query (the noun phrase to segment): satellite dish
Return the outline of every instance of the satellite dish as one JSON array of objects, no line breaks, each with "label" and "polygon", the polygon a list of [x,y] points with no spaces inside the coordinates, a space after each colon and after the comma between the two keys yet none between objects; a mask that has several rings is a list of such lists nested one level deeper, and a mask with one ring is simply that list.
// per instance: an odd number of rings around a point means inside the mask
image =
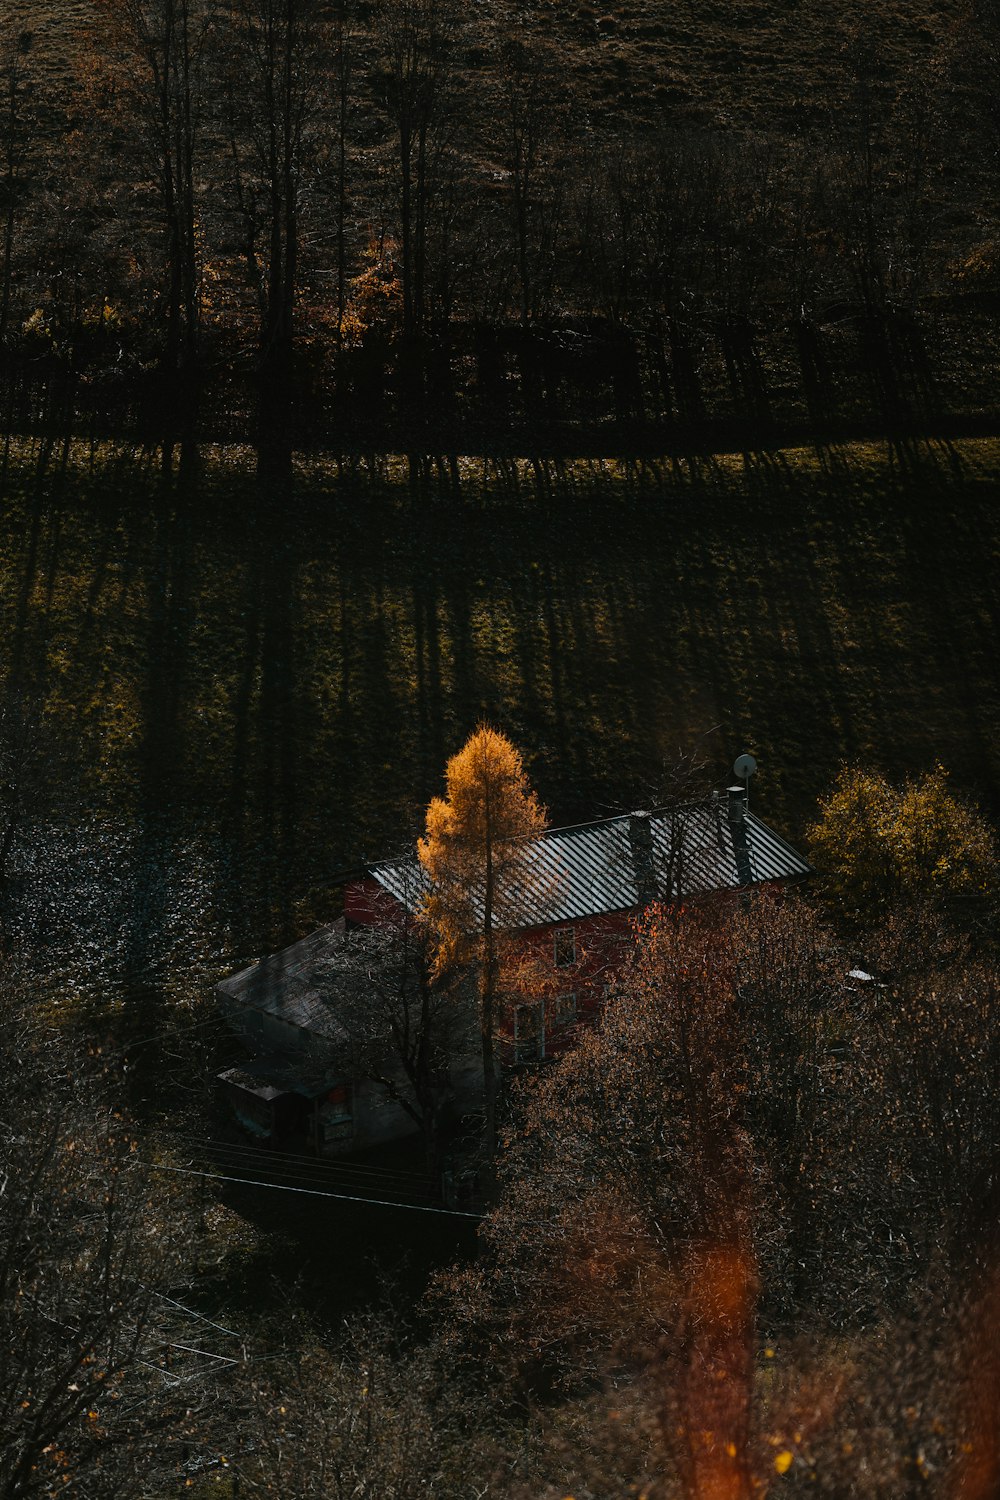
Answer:
[{"label": "satellite dish", "polygon": [[735,775],[743,781],[748,781],[757,769],[757,762],[751,754],[742,754],[735,761],[733,768]]}]

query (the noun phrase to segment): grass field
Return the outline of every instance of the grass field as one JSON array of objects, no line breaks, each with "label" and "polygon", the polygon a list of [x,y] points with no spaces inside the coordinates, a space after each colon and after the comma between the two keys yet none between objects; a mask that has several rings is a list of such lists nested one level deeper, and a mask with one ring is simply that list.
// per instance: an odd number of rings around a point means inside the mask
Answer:
[{"label": "grass field", "polygon": [[[127,455],[35,479],[27,448],[9,478],[0,527],[0,578],[8,686],[44,697],[63,870],[87,866],[101,920],[119,932],[112,953],[87,933],[70,952],[57,913],[46,919],[53,964],[83,975],[91,962],[139,976],[156,955],[157,983],[181,988],[333,910],[334,872],[408,843],[452,753],[482,717],[501,725],[524,750],[532,778],[557,823],[588,818],[650,801],[662,761],[700,744],[719,783],[740,750],[757,755],[756,807],[798,841],[842,761],[864,761],[900,776],[942,761],[961,790],[1000,811],[1000,574],[999,443],[972,441],[892,453],[878,446],[725,457],[690,467],[577,464],[561,471],[464,463],[460,489],[411,491],[390,461],[374,476],[313,463],[265,520],[255,507],[248,458],[216,454],[197,496],[160,492],[157,475]],[[65,911],[83,910],[66,874]],[[95,864],[91,852],[106,834],[112,844]]]}]

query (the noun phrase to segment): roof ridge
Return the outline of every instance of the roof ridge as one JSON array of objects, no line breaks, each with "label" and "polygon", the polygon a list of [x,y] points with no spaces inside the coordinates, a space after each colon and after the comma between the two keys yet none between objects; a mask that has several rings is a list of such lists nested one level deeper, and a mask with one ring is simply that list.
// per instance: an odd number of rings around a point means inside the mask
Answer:
[{"label": "roof ridge", "polygon": [[537,836],[544,838],[555,834],[572,832],[592,828],[596,828],[620,822],[635,816],[644,816],[650,819],[660,817],[667,813],[674,813],[689,810],[694,810],[716,805],[716,794],[714,791],[703,798],[675,804],[664,804],[647,809],[634,809],[605,817],[568,825],[559,825],[545,829]]},{"label": "roof ridge", "polygon": [[[574,824],[548,827],[535,834],[524,835],[521,841],[528,843],[553,837],[557,835],[579,832],[607,827],[624,822],[634,816],[645,816],[651,820],[669,813],[703,810],[714,810],[722,805],[719,799],[722,794],[714,788],[702,798],[675,804],[664,804],[648,809],[627,811]],[[408,852],[374,862],[364,867],[370,872],[419,862],[415,849]],[[756,821],[767,827],[759,817]]]}]

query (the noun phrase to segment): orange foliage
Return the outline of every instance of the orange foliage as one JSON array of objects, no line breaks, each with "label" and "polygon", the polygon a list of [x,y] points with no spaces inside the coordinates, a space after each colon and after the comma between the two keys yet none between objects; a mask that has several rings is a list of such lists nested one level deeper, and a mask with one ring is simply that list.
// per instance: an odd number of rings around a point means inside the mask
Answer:
[{"label": "orange foliage", "polygon": [[446,798],[433,798],[426,813],[426,836],[418,842],[418,856],[432,884],[424,909],[437,941],[440,965],[471,957],[470,949],[487,924],[501,929],[515,925],[523,908],[526,878],[525,841],[545,830],[546,818],[535,794],[529,789],[521,755],[502,733],[482,725],[446,766]]}]

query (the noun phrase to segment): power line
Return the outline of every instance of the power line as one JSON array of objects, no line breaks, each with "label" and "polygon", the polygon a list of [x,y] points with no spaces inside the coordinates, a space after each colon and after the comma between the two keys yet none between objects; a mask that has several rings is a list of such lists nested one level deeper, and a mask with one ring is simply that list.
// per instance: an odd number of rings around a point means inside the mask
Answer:
[{"label": "power line", "polygon": [[341,1201],[348,1201],[371,1206],[382,1206],[482,1221],[484,1214],[450,1209],[436,1206],[397,1202],[354,1195],[333,1193],[313,1188],[308,1188],[202,1171],[140,1161],[138,1164],[150,1170],[198,1177],[209,1180],[225,1181],[245,1186],[249,1185],[306,1195],[323,1197]]},{"label": "power line", "polygon": [[373,1183],[340,1177],[333,1171],[297,1168],[287,1169],[263,1163],[256,1167],[245,1158],[228,1156],[223,1153],[209,1153],[204,1164],[215,1170],[241,1175],[241,1180],[255,1180],[255,1171],[267,1172],[267,1181],[274,1183],[307,1186],[349,1192],[358,1196],[370,1194],[388,1193],[396,1200],[406,1199],[414,1203],[434,1201],[434,1196],[428,1184],[423,1184],[417,1189],[411,1189],[410,1184],[397,1182],[390,1178]]},{"label": "power line", "polygon": [[377,1201],[381,1197],[397,1202],[405,1201],[414,1205],[435,1202],[435,1195],[428,1179],[423,1179],[416,1185],[387,1176],[372,1181],[358,1180],[338,1174],[335,1162],[327,1170],[325,1164],[314,1160],[303,1167],[289,1167],[281,1163],[262,1162],[242,1153],[210,1152],[197,1166],[239,1178],[245,1181],[264,1181],[274,1184],[320,1189],[335,1193],[341,1192],[364,1201]]},{"label": "power line", "polygon": [[380,1181],[390,1179],[422,1186],[428,1181],[423,1173],[362,1163],[339,1157],[320,1157],[303,1153],[283,1152],[243,1141],[233,1141],[199,1137],[189,1133],[170,1133],[170,1142],[234,1157],[245,1156],[259,1162],[263,1161],[292,1170],[300,1167],[305,1170],[317,1169],[359,1177],[370,1177]]}]

